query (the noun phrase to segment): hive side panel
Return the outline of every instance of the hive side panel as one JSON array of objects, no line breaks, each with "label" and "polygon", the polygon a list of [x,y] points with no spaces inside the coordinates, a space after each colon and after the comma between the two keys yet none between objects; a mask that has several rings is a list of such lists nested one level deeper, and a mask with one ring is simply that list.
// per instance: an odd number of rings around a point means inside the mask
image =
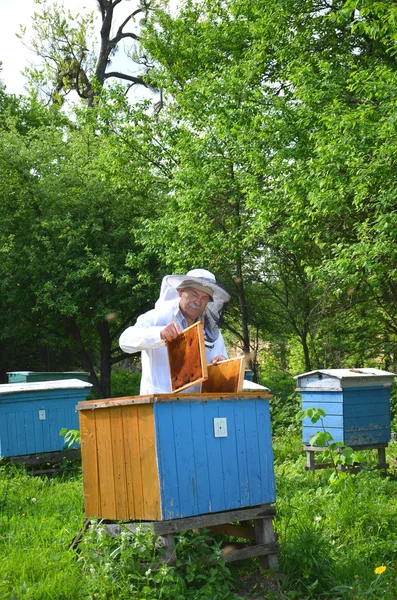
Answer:
[{"label": "hive side panel", "polygon": [[382,443],[388,443],[391,437],[390,394],[390,388],[378,387],[371,386],[367,388],[355,389],[344,389],[344,416],[345,444],[352,446]]},{"label": "hive side panel", "polygon": [[[250,493],[250,500],[253,505],[261,503],[262,493],[262,484],[261,477],[260,456],[261,452],[258,431],[258,424],[256,423],[255,402],[251,400],[243,402],[243,415],[246,439],[245,446],[247,454],[248,473]],[[262,438],[260,443],[263,443]]]},{"label": "hive side panel", "polygon": [[99,516],[100,502],[99,480],[97,454],[97,446],[95,420],[95,411],[79,411],[81,443],[81,451],[84,493],[85,513],[87,518]]},{"label": "hive side panel", "polygon": [[143,503],[142,476],[139,441],[139,435],[138,414],[136,405],[123,406],[123,432],[125,443],[126,479],[126,484],[128,503],[128,510],[130,518],[137,519],[143,519],[144,511]]},{"label": "hive side panel", "polygon": [[97,444],[98,469],[99,475],[100,503],[100,518],[115,520],[117,517],[115,491],[113,461],[113,451],[111,433],[111,409],[103,409],[95,411]]},{"label": "hive side panel", "polygon": [[33,454],[37,452],[36,447],[36,429],[35,424],[36,426],[35,420],[37,420],[37,415],[36,417],[31,409],[30,411],[24,411],[23,416],[23,421],[25,430],[26,444],[26,454]]},{"label": "hive side panel", "polygon": [[252,505],[251,498],[249,478],[249,468],[247,456],[245,423],[244,418],[243,404],[241,401],[235,408],[235,420],[236,442],[236,457],[239,476],[239,492],[242,506],[248,506]]},{"label": "hive side panel", "polygon": [[219,410],[219,402],[215,401],[211,401],[206,404],[204,412],[205,416],[205,424],[206,434],[205,438],[208,455],[208,472],[210,492],[209,499],[209,512],[216,512],[224,510],[226,504],[224,484],[223,484],[221,444],[224,438],[215,438],[214,433],[214,418],[220,417]]},{"label": "hive side panel", "polygon": [[[163,519],[171,519],[235,509],[275,501],[275,491],[269,406],[267,401],[241,399],[236,401],[213,400],[209,402],[191,402],[159,403],[155,404]],[[214,418],[226,419],[227,436],[215,437]]]},{"label": "hive side panel", "polygon": [[121,407],[114,407],[110,412],[111,433],[112,447],[113,470],[116,510],[116,519],[121,520],[125,520],[129,519],[128,501],[126,472],[125,447],[124,440],[123,418]]},{"label": "hive side panel", "polygon": [[142,471],[142,488],[145,519],[160,520],[160,498],[156,451],[153,404],[138,404],[139,438],[140,452]]},{"label": "hive side panel", "polygon": [[177,464],[175,448],[174,423],[173,421],[174,405],[172,402],[154,403],[156,427],[157,455],[160,485],[161,507],[161,515],[163,519],[170,519],[180,517],[179,485],[177,471]]},{"label": "hive side panel", "polygon": [[[271,428],[270,411],[269,402],[259,400],[255,402],[255,410],[256,414],[254,417],[258,427],[258,451],[260,467],[262,487],[262,494],[260,503],[270,503],[275,502],[276,498],[274,464]],[[256,503],[254,498],[254,503]]]},{"label": "hive side panel", "polygon": [[193,424],[192,429],[192,437],[193,451],[195,459],[195,476],[196,486],[197,508],[198,514],[203,514],[211,512],[209,472],[212,467],[211,461],[209,461],[206,437],[205,411],[207,407],[207,403],[201,402],[190,403],[191,407],[191,419]]},{"label": "hive side panel", "polygon": [[343,395],[342,391],[322,391],[320,392],[302,392],[302,411],[311,408],[323,409],[326,415],[319,420],[314,425],[308,417],[302,421],[303,442],[309,445],[311,439],[317,432],[326,430],[333,436],[333,441],[344,442],[343,427],[343,414],[344,410]]},{"label": "hive side panel", "polygon": [[[227,428],[227,437],[219,438],[219,445],[221,464],[221,476],[223,484],[223,492],[225,500],[224,510],[227,510],[244,506],[240,494],[240,488],[239,473],[237,451],[238,441],[236,431],[236,422],[235,413],[239,402],[220,401],[218,412],[220,418],[226,418]],[[213,423],[209,422],[208,427],[213,429]]]},{"label": "hive side panel", "polygon": [[178,482],[179,502],[179,514],[174,517],[188,515],[197,514],[198,509],[197,496],[197,488],[196,471],[195,467],[196,461],[193,444],[192,419],[191,412],[193,408],[191,402],[181,402],[173,412],[173,420],[175,451],[177,457],[176,464]]}]

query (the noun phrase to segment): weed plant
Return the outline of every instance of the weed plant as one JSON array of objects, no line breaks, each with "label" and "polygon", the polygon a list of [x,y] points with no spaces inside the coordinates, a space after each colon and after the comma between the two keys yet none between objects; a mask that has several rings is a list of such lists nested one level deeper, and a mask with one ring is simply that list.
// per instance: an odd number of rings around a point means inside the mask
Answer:
[{"label": "weed plant", "polygon": [[[280,576],[267,572],[258,575],[258,563],[253,559],[229,568],[223,560],[219,539],[215,542],[205,531],[181,533],[177,542],[177,565],[161,563],[162,552],[151,533],[142,528],[135,534],[125,531],[112,539],[100,524],[93,521],[77,546],[70,548],[71,542],[82,528],[84,521],[82,480],[80,472],[60,474],[53,478],[32,477],[19,467],[5,465],[0,467],[0,598],[7,600],[230,600],[238,598],[276,600],[309,600],[319,598],[331,600],[354,599],[393,600],[397,599],[397,451],[395,443],[390,444],[388,451],[389,472],[385,475],[369,466],[356,474],[349,474],[330,482],[330,469],[307,473],[300,435],[276,436],[274,446],[277,492],[277,515],[274,521],[281,549],[279,554]],[[255,573],[253,589],[240,585]],[[368,463],[375,462],[376,454],[369,452],[364,456]]]}]

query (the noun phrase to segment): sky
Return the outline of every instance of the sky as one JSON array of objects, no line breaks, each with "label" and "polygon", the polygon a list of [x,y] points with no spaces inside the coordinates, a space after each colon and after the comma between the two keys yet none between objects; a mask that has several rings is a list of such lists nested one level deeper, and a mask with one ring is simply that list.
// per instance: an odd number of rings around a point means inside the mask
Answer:
[{"label": "sky", "polygon": [[[2,69],[0,73],[0,78],[6,86],[6,92],[16,94],[23,94],[25,81],[21,71],[31,63],[37,62],[34,56],[16,35],[20,30],[20,25],[27,27],[28,37],[31,32],[31,18],[34,12],[40,12],[40,6],[33,0],[0,0],[0,62],[2,62]],[[96,11],[96,0],[63,0],[63,5],[73,13]],[[123,18],[122,9],[131,10],[133,3],[127,2],[118,6],[118,12],[114,11],[116,15],[120,13],[119,19]],[[62,0],[57,0],[60,5]]]}]

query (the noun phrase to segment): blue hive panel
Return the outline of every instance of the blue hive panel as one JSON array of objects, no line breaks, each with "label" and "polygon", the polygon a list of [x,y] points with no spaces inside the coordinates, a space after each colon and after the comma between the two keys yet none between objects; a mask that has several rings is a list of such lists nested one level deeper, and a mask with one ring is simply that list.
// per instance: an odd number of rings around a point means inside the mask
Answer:
[{"label": "blue hive panel", "polygon": [[[79,429],[79,423],[78,417],[75,407],[79,401],[85,400],[90,390],[91,384],[79,381],[75,385],[72,379],[68,382],[59,382],[12,384],[0,385],[0,456],[7,457],[58,451],[64,449],[64,438],[60,434],[61,428],[72,429]],[[75,387],[67,388],[71,381]]]},{"label": "blue hive panel", "polygon": [[[266,399],[252,399],[228,400],[159,402],[154,405],[155,412],[157,456],[159,475],[162,519],[173,519],[252,506],[275,501],[275,488],[269,405]],[[214,418],[227,419],[227,437],[214,437]]]},{"label": "blue hive panel", "polygon": [[344,441],[346,445],[353,446],[381,443],[388,443],[391,437],[390,396],[390,388],[376,387],[371,387],[364,389],[345,389],[344,394],[344,428],[345,432]]},{"label": "blue hive panel", "polygon": [[302,423],[303,429],[303,443],[310,444],[310,438],[319,431],[327,431],[332,435],[333,441],[339,441],[343,442],[343,392],[321,391],[323,392],[302,392],[302,411],[311,408],[315,408],[324,410],[326,416],[313,424],[309,418],[304,419]]},{"label": "blue hive panel", "polygon": [[332,436],[333,441],[340,442],[350,446],[356,446],[380,443],[387,443],[391,439],[390,398],[390,388],[371,386],[365,388],[347,388],[341,391],[328,391],[308,392],[302,391],[302,409],[314,408],[322,408],[327,415],[314,424],[307,417],[303,422],[303,443],[310,444],[311,437],[319,431],[327,430]]}]

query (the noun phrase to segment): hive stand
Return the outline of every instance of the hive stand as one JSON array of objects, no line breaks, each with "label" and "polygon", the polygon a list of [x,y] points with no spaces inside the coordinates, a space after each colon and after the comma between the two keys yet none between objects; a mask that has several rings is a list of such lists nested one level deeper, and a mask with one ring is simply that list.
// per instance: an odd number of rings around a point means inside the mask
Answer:
[{"label": "hive stand", "polygon": [[[329,449],[326,447],[321,447],[311,446],[304,443],[303,448],[306,453],[306,461],[305,471],[311,471],[328,468],[334,466],[330,463],[315,463],[315,452],[324,452]],[[367,450],[377,450],[378,456],[378,462],[375,468],[381,470],[385,470],[389,468],[389,465],[386,461],[386,448],[388,447],[388,443],[384,443],[382,444],[378,443],[376,444],[366,444],[352,447],[354,451]],[[338,470],[347,470],[351,472],[358,472],[363,465],[361,464],[355,464],[351,466],[345,465],[338,465]],[[343,450],[343,445],[337,449],[340,454]]]},{"label": "hive stand", "polygon": [[241,544],[230,542],[224,554],[224,559],[227,563],[255,557],[259,557],[260,568],[265,570],[277,568],[279,545],[276,541],[277,537],[273,528],[272,519],[276,513],[274,506],[270,505],[262,505],[255,507],[247,508],[158,522],[146,522],[108,523],[104,525],[109,534],[113,536],[120,534],[125,527],[133,533],[139,527],[150,528],[159,539],[157,545],[166,548],[162,562],[175,563],[176,559],[175,540],[175,534],[184,531],[206,528],[214,534],[220,534],[252,541],[256,543],[250,544]]}]

